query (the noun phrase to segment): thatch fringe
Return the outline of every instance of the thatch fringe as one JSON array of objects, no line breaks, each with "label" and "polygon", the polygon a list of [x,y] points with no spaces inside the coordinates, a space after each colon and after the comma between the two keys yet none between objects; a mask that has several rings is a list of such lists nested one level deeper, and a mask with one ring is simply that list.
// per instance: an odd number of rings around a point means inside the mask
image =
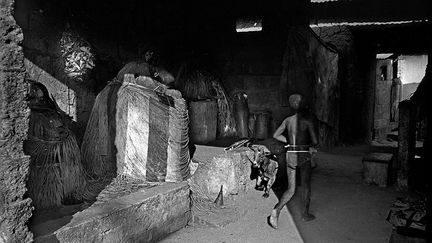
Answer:
[{"label": "thatch fringe", "polygon": [[233,106],[232,101],[220,82],[215,76],[206,71],[200,70],[195,70],[186,72],[181,75],[181,80],[179,89],[183,91],[183,94],[186,99],[192,101],[206,99],[216,99],[218,106],[218,121],[217,136],[222,138],[225,137],[231,137],[236,135],[236,126],[233,114]]},{"label": "thatch fringe", "polygon": [[231,137],[236,135],[236,125],[232,110],[233,110],[231,98],[227,94],[225,90],[222,86],[217,80],[213,80],[212,83],[213,88],[215,91],[218,98],[217,100],[218,108],[218,137]]},{"label": "thatch fringe", "polygon": [[117,93],[122,84],[119,82],[111,82],[97,95],[86,129],[81,147],[81,150],[83,158],[83,165],[93,179],[97,180],[105,178],[114,178],[116,174],[116,155],[117,151],[114,144],[116,129],[116,123],[115,119],[116,115]]},{"label": "thatch fringe", "polygon": [[81,202],[84,200],[92,200],[95,196],[87,186],[86,174],[81,163],[81,155],[75,137],[70,133],[64,141],[47,141],[34,137],[30,136],[26,142],[25,149],[26,153],[31,156],[30,172],[27,184],[29,194],[32,199],[34,204],[37,209],[50,208],[60,206],[64,204],[73,204]]},{"label": "thatch fringe", "polygon": [[184,87],[180,87],[183,92],[185,99],[192,100],[214,98],[216,95],[215,91],[214,91],[212,82],[216,78],[204,71],[196,70],[191,73],[191,74],[184,77],[183,86]]},{"label": "thatch fringe", "polygon": [[55,101],[49,98],[49,93],[45,86],[34,81],[30,81],[31,87],[28,98],[31,111],[29,119],[28,139],[24,143],[24,152],[31,157],[30,164],[29,175],[27,182],[28,193],[33,203],[37,210],[49,208],[58,207],[65,204],[73,204],[82,202],[84,200],[94,200],[97,193],[97,185],[88,186],[87,182],[88,177],[81,162],[81,154],[74,134],[70,131],[69,126],[71,122],[69,117],[62,111],[58,107]]}]

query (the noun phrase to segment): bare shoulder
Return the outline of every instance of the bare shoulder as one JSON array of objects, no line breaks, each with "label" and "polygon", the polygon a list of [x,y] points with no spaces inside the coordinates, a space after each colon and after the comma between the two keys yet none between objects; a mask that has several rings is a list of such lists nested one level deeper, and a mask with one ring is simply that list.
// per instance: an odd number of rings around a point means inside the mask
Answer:
[{"label": "bare shoulder", "polygon": [[293,121],[297,119],[297,115],[296,114],[294,115],[289,116],[283,121],[287,123]]},{"label": "bare shoulder", "polygon": [[287,124],[285,123],[289,122],[289,117],[286,118],[281,122],[281,126]]}]

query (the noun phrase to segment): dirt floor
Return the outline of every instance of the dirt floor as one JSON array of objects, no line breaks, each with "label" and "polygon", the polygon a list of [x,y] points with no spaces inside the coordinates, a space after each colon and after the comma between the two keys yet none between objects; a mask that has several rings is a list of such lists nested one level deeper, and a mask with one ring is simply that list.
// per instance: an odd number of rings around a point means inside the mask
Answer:
[{"label": "dirt floor", "polygon": [[385,220],[390,207],[397,197],[402,197],[407,195],[396,191],[392,187],[384,188],[370,185],[363,185],[361,180],[362,164],[362,156],[370,149],[366,146],[357,146],[355,147],[340,147],[328,152],[319,152],[316,157],[318,167],[313,170],[311,211],[317,218],[310,222],[301,222],[297,206],[298,200],[297,196],[290,204],[290,212],[283,210],[280,217],[279,229],[275,230],[267,225],[266,219],[277,200],[273,194],[267,199],[261,198],[262,192],[250,190],[244,198],[236,198],[236,200],[226,200],[225,205],[232,210],[237,210],[236,216],[220,214],[215,214],[206,218],[206,223],[196,223],[170,235],[161,242],[255,242],[388,242],[393,227]]}]

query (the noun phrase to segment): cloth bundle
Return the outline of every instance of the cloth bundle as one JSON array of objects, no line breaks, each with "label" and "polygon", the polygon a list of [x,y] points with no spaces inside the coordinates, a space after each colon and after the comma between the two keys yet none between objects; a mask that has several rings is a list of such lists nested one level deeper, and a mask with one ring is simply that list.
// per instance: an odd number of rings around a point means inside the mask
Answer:
[{"label": "cloth bundle", "polygon": [[118,83],[107,86],[97,97],[87,128],[82,147],[86,167],[95,175],[102,177],[108,174],[138,179],[153,182],[161,182],[166,181],[173,182],[182,181],[189,177],[189,159],[188,115],[185,101],[177,90],[168,89],[165,85],[145,76],[140,76],[136,78],[131,74],[125,74],[122,84]]},{"label": "cloth bundle", "polygon": [[389,212],[386,220],[390,223],[395,227],[400,227],[413,229],[421,231],[426,231],[426,202],[423,200],[411,200],[407,198],[399,198],[393,205]]}]

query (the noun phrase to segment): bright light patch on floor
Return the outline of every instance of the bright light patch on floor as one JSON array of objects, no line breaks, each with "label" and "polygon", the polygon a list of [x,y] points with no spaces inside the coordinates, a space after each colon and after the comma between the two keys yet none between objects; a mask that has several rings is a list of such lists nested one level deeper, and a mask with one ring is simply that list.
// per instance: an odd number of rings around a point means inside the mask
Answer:
[{"label": "bright light patch on floor", "polygon": [[236,32],[255,32],[262,31],[262,20],[260,19],[238,19],[236,23]]}]

